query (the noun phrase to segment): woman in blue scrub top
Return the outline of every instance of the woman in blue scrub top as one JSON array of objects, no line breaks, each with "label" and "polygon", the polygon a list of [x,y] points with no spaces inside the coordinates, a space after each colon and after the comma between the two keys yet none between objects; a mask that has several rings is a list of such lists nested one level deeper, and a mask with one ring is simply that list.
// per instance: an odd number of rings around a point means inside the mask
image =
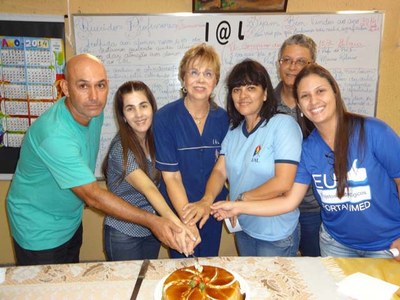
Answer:
[{"label": "woman in blue scrub top", "polygon": [[[220,78],[220,60],[218,55],[212,47],[205,44],[200,44],[192,47],[184,55],[179,67],[179,77],[182,83],[182,91],[183,97],[162,107],[155,115],[154,126],[154,133],[156,149],[156,167],[162,172],[162,179],[160,190],[163,195],[170,203],[183,222],[184,208],[194,214],[194,221],[191,227],[193,233],[203,241],[194,250],[196,256],[218,256],[222,228],[221,223],[210,217],[210,206],[214,200],[225,200],[227,193],[225,188],[210,201],[198,201],[202,198],[208,178],[219,155],[222,141],[226,134],[229,124],[227,113],[213,101],[212,94]],[[170,249],[170,257],[179,259],[183,255]]]},{"label": "woman in blue scrub top", "polygon": [[[231,123],[231,127],[223,142],[220,156],[207,184],[203,200],[213,199],[223,186],[225,181],[229,180],[230,192],[230,199],[234,201],[258,201],[278,196],[290,189],[293,183],[301,153],[302,135],[300,128],[296,121],[289,115],[277,113],[277,107],[273,89],[268,72],[260,63],[248,59],[238,64],[232,69],[227,81],[228,89],[227,108]],[[276,216],[270,217],[246,215],[240,215],[233,223],[238,222],[242,230],[235,233],[235,238],[240,256],[295,256],[298,250],[300,233],[298,208],[293,211]]]}]

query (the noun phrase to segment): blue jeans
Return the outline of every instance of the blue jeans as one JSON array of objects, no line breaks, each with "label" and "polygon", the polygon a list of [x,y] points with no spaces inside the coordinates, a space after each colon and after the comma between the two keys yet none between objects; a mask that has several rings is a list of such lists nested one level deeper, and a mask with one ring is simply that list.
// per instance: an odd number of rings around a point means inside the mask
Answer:
[{"label": "blue jeans", "polygon": [[235,233],[236,243],[240,256],[284,256],[282,257],[296,256],[298,251],[300,236],[300,225],[298,224],[296,228],[290,236],[281,240],[275,241],[266,241],[254,238],[242,231]]},{"label": "blue jeans", "polygon": [[359,250],[352,248],[346,246],[336,241],[326,230],[322,224],[320,231],[320,240],[321,256],[326,257],[326,256],[339,257],[356,257],[379,258],[393,258],[389,250],[371,251]]},{"label": "blue jeans", "polygon": [[319,235],[320,228],[321,224],[321,216],[319,211],[317,212],[301,212],[300,215],[299,220],[301,228],[301,232],[299,249],[302,256],[306,256],[315,257],[320,256]]},{"label": "blue jeans", "polygon": [[144,237],[132,237],[121,232],[110,226],[104,225],[104,233],[105,249],[108,261],[134,260],[153,259],[158,258],[161,243],[152,235]]}]

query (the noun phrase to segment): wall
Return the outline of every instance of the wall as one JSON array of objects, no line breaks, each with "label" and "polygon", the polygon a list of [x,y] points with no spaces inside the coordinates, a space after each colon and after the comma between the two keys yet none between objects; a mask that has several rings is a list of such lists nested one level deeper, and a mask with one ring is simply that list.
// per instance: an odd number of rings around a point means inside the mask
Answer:
[{"label": "wall", "polygon": [[[400,74],[400,1],[386,0],[377,1],[371,0],[326,1],[304,0],[300,1],[288,0],[287,13],[318,12],[332,12],[346,10],[382,10],[385,14],[384,31],[381,48],[380,75],[377,106],[377,117],[385,121],[400,134],[400,102],[398,98],[400,94],[400,85],[398,81]],[[69,10],[71,14],[78,13],[90,14],[113,13],[161,13],[192,12],[192,0],[153,0],[149,1],[143,0],[114,0],[111,6],[107,0],[97,0],[94,6],[91,0],[69,0],[70,5]],[[67,1],[37,0],[0,0],[0,13],[43,14],[64,15],[68,14]],[[104,256],[102,250],[102,215],[91,210],[85,210],[84,217],[84,243],[81,253],[81,260],[103,260]],[[0,180],[0,264],[14,262],[7,220],[5,213],[5,198],[10,182]],[[220,255],[236,255],[232,236],[224,232],[220,251]],[[67,57],[71,56],[73,52],[71,45],[67,45]],[[166,257],[165,248],[160,252],[160,257]],[[69,27],[68,21],[66,24],[67,36]]]}]

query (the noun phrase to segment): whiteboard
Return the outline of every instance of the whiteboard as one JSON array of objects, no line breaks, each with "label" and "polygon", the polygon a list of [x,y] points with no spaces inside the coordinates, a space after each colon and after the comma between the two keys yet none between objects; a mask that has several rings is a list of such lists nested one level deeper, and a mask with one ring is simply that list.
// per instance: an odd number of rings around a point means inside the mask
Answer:
[{"label": "whiteboard", "polygon": [[179,98],[181,85],[178,79],[178,67],[184,52],[194,44],[206,42],[214,46],[221,56],[222,66],[220,82],[215,90],[215,100],[220,106],[225,107],[226,90],[225,85],[226,75],[235,64],[246,58],[251,58],[260,62],[267,68],[274,86],[279,82],[277,68],[277,59],[279,48],[285,39],[296,33],[303,33],[313,38],[318,46],[317,62],[330,70],[339,83],[343,97],[349,110],[358,113],[371,116],[375,115],[376,101],[378,85],[380,45],[383,28],[383,12],[354,12],[348,13],[298,14],[193,14],[189,13],[149,15],[73,15],[73,24],[76,53],[93,53],[105,63],[110,82],[110,92],[105,111],[105,120],[102,131],[101,142],[95,176],[101,177],[100,166],[107,152],[109,144],[117,131],[112,109],[113,96],[117,88],[124,82],[130,80],[140,80],[146,83],[154,93],[159,107]]}]

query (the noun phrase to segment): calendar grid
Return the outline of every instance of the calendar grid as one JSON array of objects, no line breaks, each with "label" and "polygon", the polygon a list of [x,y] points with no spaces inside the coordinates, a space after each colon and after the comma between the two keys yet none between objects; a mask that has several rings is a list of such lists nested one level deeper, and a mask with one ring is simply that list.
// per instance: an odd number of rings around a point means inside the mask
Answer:
[{"label": "calendar grid", "polygon": [[29,126],[55,102],[60,97],[59,92],[56,86],[63,77],[63,73],[65,65],[64,45],[62,39],[48,38],[18,37],[12,36],[0,36],[1,41],[0,48],[0,146],[3,145],[10,147],[20,147],[25,133]]}]

